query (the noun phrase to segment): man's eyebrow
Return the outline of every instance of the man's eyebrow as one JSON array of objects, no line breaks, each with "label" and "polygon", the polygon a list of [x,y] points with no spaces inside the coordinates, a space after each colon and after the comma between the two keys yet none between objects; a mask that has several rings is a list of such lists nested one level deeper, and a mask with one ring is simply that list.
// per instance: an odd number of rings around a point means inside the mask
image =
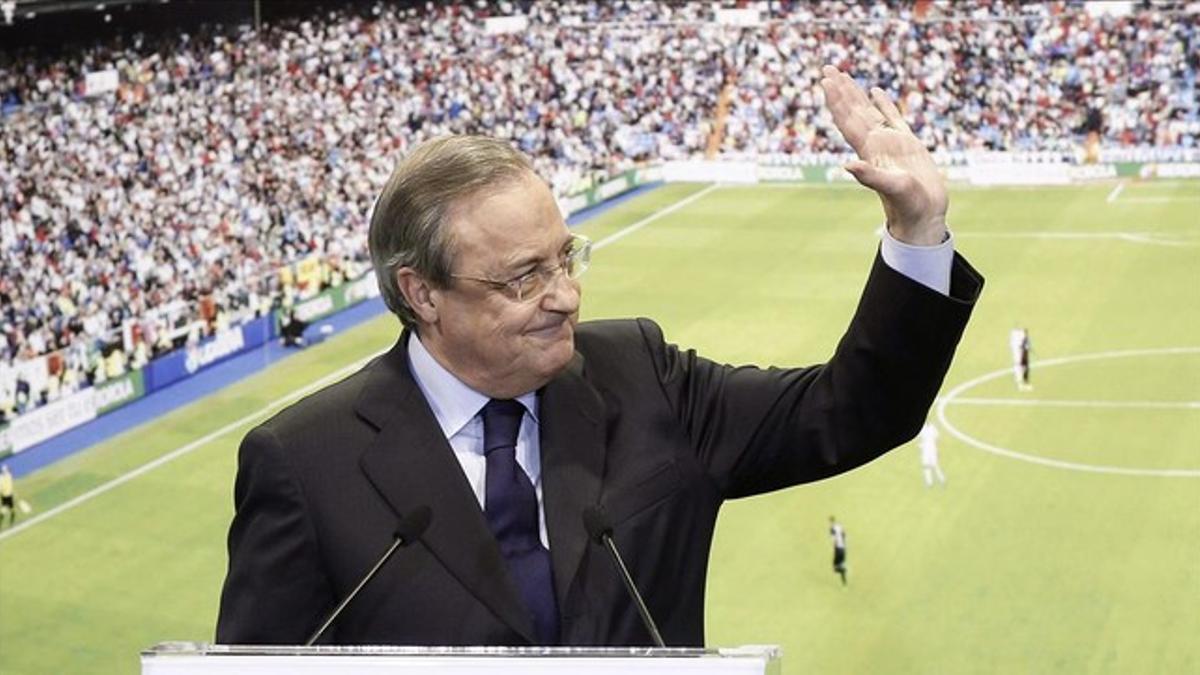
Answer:
[{"label": "man's eyebrow", "polygon": [[[505,264],[502,268],[505,274],[518,273],[526,268],[539,266],[546,261],[547,257],[539,253],[531,253]],[[569,234],[562,242],[558,250],[558,254],[565,253],[569,248],[573,239]]]},{"label": "man's eyebrow", "polygon": [[540,254],[532,254],[517,259],[512,262],[505,265],[503,269],[507,273],[518,272],[528,267],[535,267],[541,263],[545,258]]}]

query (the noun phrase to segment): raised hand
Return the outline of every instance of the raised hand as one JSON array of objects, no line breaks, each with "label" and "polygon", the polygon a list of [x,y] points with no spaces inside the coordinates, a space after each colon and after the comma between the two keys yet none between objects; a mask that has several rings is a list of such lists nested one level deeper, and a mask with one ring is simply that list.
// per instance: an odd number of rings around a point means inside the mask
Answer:
[{"label": "raised hand", "polygon": [[825,93],[826,103],[838,128],[860,158],[844,166],[861,184],[877,192],[882,202],[890,235],[903,242],[915,245],[937,245],[944,240],[947,230],[945,220],[948,207],[948,198],[942,177],[925,147],[915,136],[895,105],[881,88],[872,88],[869,97],[849,76],[827,64],[822,70],[824,76],[820,83]]}]

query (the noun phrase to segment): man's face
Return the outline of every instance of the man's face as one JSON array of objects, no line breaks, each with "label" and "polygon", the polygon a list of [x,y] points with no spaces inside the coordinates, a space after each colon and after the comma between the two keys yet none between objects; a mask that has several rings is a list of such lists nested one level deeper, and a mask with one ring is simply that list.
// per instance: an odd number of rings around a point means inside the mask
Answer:
[{"label": "man's face", "polygon": [[[567,365],[574,353],[574,331],[580,303],[580,285],[560,271],[536,297],[519,300],[508,290],[474,280],[453,278],[445,289],[433,289],[430,295],[437,319],[421,328],[421,340],[440,363],[471,387],[494,398],[510,398],[541,388]],[[453,275],[507,281],[533,271],[558,266],[572,239],[549,188],[532,173],[521,178],[460,200],[449,209],[446,223],[450,227]]]}]

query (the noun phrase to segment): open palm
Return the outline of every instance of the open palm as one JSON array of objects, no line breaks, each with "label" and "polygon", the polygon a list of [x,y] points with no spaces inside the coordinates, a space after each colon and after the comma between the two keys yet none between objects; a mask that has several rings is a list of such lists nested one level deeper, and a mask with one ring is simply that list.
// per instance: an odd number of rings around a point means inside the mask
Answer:
[{"label": "open palm", "polygon": [[948,207],[948,199],[943,180],[928,151],[913,133],[894,104],[880,88],[871,88],[870,97],[846,74],[831,66],[824,66],[821,82],[834,122],[859,157],[844,167],[862,184],[876,191],[882,201],[889,230],[896,239],[915,245],[936,245],[944,239],[946,231],[945,219]]}]

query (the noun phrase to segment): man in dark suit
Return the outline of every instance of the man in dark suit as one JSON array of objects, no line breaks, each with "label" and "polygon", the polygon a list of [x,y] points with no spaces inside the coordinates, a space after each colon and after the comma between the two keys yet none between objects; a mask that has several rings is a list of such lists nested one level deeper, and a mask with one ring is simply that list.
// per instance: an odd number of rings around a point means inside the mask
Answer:
[{"label": "man in dark suit", "polygon": [[356,374],[292,406],[246,435],[240,451],[228,571],[216,638],[223,643],[301,643],[387,549],[398,520],[427,505],[434,515],[419,541],[398,553],[334,623],[321,642],[436,645],[646,645],[651,640],[604,551],[587,537],[582,514],[595,504],[604,506],[618,546],[669,646],[702,646],[705,569],[721,502],[828,477],[865,463],[916,435],[942,381],[981,284],[979,276],[954,253],[945,224],[947,198],[931,159],[881,91],[865,95],[844,75],[829,67],[823,84],[836,122],[863,160],[846,167],[883,199],[889,229],[849,328],[829,363],[809,368],[765,369],[720,365],[666,342],[650,319],[577,323],[580,298],[577,278],[587,266],[590,244],[567,229],[551,193],[520,154],[503,142],[471,136],[424,143],[398,166],[375,207],[370,234],[371,252],[385,299],[406,327],[395,347]]}]

